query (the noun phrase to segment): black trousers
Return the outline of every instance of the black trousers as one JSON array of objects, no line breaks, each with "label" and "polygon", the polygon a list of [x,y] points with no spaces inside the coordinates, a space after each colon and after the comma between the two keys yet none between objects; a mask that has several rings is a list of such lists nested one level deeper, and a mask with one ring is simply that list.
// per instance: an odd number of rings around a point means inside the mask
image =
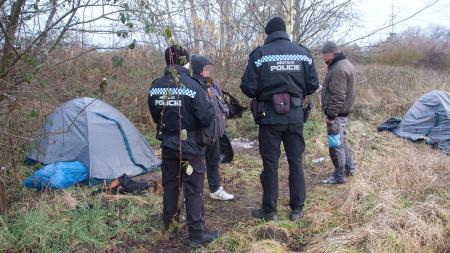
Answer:
[{"label": "black trousers", "polygon": [[302,166],[302,155],[305,148],[305,144],[303,134],[303,124],[282,124],[278,125],[260,125],[259,130],[259,148],[263,163],[263,172],[261,173],[260,178],[263,190],[262,207],[266,212],[277,212],[278,184],[278,170],[280,154],[280,148],[281,142],[283,142],[289,166],[289,182],[290,198],[289,205],[292,210],[303,208],[306,196],[304,173]]},{"label": "black trousers", "polygon": [[206,172],[209,186],[210,192],[214,192],[218,190],[219,189],[221,180],[219,172],[220,156],[220,143],[218,138],[212,145],[207,147],[206,150],[205,156],[206,166]]},{"label": "black trousers", "polygon": [[177,213],[178,209],[179,189],[181,183],[183,188],[187,217],[187,222],[189,234],[189,238],[192,240],[200,239],[204,230],[204,217],[203,194],[204,170],[204,161],[202,156],[195,156],[184,154],[182,156],[182,161],[189,161],[190,164],[194,169],[193,173],[188,176],[184,170],[180,170],[179,152],[168,148],[162,148],[162,164],[161,168],[162,172],[163,196],[163,222],[166,224],[170,224]]}]

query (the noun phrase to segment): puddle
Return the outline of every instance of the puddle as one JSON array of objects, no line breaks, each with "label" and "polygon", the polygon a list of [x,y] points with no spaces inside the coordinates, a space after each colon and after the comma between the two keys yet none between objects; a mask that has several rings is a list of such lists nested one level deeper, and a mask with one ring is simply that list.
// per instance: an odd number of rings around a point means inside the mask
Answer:
[{"label": "puddle", "polygon": [[253,141],[246,139],[232,139],[231,142],[234,151],[237,152],[244,150],[251,149],[259,146],[257,141]]}]

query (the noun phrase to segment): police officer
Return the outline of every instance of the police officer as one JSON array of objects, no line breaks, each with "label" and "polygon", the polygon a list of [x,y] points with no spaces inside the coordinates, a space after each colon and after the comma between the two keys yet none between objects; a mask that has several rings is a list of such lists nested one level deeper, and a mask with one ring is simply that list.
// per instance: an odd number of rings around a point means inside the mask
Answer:
[{"label": "police officer", "polygon": [[192,247],[200,247],[218,238],[218,232],[207,232],[204,227],[204,209],[202,199],[205,168],[204,159],[205,147],[199,144],[201,129],[208,126],[213,121],[214,111],[203,88],[189,76],[189,52],[180,46],[170,46],[165,52],[165,58],[167,65],[164,75],[153,82],[148,94],[148,103],[151,115],[157,126],[157,138],[161,140],[162,154],[162,180],[164,192],[163,197],[163,221],[166,228],[174,221],[178,219],[179,210],[178,206],[179,190],[182,184],[184,194],[190,243]]},{"label": "police officer", "polygon": [[198,55],[193,55],[191,59],[191,67],[193,71],[193,78],[198,81],[207,92],[215,112],[215,117],[213,123],[208,127],[209,135],[213,137],[212,144],[207,146],[205,156],[207,171],[207,176],[210,192],[209,196],[213,199],[218,200],[233,200],[234,196],[225,191],[221,184],[221,180],[219,172],[220,156],[220,145],[219,138],[225,134],[225,121],[229,114],[229,110],[227,105],[224,100],[222,91],[212,78],[212,74],[213,68],[212,63],[207,57]]},{"label": "police officer", "polygon": [[283,19],[279,17],[275,17],[268,22],[264,31],[268,35],[263,46],[257,48],[250,54],[248,64],[242,79],[240,88],[245,95],[254,99],[251,104],[253,116],[259,125],[259,148],[263,163],[263,170],[260,176],[263,191],[262,208],[253,210],[252,215],[256,219],[273,220],[277,219],[278,177],[278,166],[281,142],[283,142],[289,166],[289,177],[290,199],[289,204],[291,209],[290,220],[297,220],[303,218],[303,208],[306,195],[304,176],[302,165],[302,154],[305,148],[303,133],[303,101],[306,95],[312,94],[320,87],[312,55],[307,49],[291,42],[286,31],[286,25]]}]

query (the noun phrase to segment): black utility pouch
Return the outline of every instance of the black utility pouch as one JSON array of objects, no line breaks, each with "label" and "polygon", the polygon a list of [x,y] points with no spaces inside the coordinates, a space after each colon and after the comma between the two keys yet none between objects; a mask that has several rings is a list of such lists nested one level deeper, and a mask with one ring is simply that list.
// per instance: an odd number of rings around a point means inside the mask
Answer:
[{"label": "black utility pouch", "polygon": [[276,112],[280,114],[286,114],[290,112],[291,101],[291,97],[289,93],[280,93],[278,94],[274,94],[272,97],[274,107]]},{"label": "black utility pouch", "polygon": [[265,117],[266,115],[264,108],[264,101],[259,101],[255,99],[252,99],[250,105],[250,109],[252,113],[254,119],[256,123],[260,123],[259,122],[260,119]]}]

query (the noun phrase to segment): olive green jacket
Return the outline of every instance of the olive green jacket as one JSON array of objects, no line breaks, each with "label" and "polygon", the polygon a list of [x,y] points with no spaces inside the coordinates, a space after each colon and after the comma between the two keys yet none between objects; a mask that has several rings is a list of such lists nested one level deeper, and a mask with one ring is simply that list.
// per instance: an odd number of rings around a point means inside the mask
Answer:
[{"label": "olive green jacket", "polygon": [[328,68],[328,71],[323,83],[322,97],[322,109],[329,119],[333,119],[337,117],[347,117],[353,110],[356,99],[355,76],[355,69],[351,62],[342,54],[338,54]]}]

